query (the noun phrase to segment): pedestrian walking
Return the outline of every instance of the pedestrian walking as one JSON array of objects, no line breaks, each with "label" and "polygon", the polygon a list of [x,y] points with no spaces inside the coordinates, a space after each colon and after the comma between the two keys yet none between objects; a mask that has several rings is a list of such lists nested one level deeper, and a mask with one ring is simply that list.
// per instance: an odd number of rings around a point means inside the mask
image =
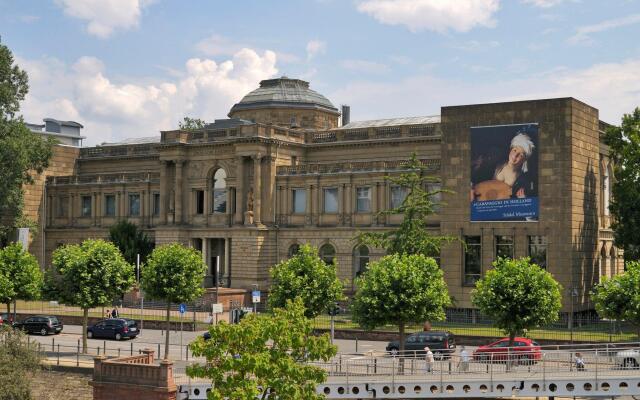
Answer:
[{"label": "pedestrian walking", "polygon": [[107,309],[106,312],[106,316],[105,316],[107,319],[111,318],[111,310]]},{"label": "pedestrian walking", "polygon": [[112,318],[118,318],[119,314],[117,310],[117,308],[113,308],[112,312],[111,313]]},{"label": "pedestrian walking", "polygon": [[426,370],[427,373],[431,373],[433,369],[434,360],[434,356],[433,353],[428,346],[424,348],[425,352]]},{"label": "pedestrian walking", "polygon": [[580,371],[584,371],[585,367],[585,363],[582,355],[580,352],[576,352],[575,355],[574,359],[576,368],[576,370]]},{"label": "pedestrian walking", "polygon": [[469,354],[464,346],[461,347],[460,359],[458,368],[459,372],[468,372],[469,368],[470,357]]}]

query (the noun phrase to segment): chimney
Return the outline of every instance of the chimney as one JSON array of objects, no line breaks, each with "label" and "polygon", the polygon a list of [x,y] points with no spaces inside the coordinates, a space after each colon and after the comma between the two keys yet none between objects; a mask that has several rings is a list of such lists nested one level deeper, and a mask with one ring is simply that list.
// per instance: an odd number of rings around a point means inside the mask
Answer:
[{"label": "chimney", "polygon": [[349,124],[350,120],[350,106],[348,105],[343,105],[341,106],[342,110],[342,126]]}]

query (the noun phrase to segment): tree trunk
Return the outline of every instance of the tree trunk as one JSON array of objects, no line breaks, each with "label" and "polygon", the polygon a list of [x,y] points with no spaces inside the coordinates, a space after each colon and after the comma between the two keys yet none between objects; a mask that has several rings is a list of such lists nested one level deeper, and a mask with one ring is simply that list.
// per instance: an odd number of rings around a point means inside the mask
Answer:
[{"label": "tree trunk", "polygon": [[166,324],[165,346],[165,350],[164,359],[167,360],[169,359],[169,344],[170,322],[170,318],[171,302],[169,299],[167,302]]},{"label": "tree trunk", "polygon": [[514,364],[515,366],[515,360],[511,358],[516,356],[512,350],[514,343],[515,336],[516,334],[512,332],[513,333],[509,333],[509,340],[507,352],[507,370],[509,371]]},{"label": "tree trunk", "polygon": [[88,314],[88,308],[83,308],[82,330],[82,350],[83,354],[87,353],[87,336]]},{"label": "tree trunk", "polygon": [[11,312],[10,302],[9,300],[6,304],[7,309],[7,313],[8,315],[12,313]]},{"label": "tree trunk", "polygon": [[400,321],[399,326],[399,337],[400,335],[399,344],[399,370],[401,374],[404,373],[404,368],[405,346],[405,323]]}]

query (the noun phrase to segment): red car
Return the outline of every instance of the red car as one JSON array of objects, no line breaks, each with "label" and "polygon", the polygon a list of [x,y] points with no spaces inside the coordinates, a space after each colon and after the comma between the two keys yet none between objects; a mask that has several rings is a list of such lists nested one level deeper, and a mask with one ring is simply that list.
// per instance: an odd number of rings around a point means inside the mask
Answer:
[{"label": "red car", "polygon": [[524,364],[532,363],[542,358],[541,346],[536,342],[528,338],[516,337],[513,343],[513,347],[509,350],[509,338],[504,338],[490,344],[478,347],[473,355],[474,360],[481,361],[505,361],[509,358],[519,361],[519,363]]}]

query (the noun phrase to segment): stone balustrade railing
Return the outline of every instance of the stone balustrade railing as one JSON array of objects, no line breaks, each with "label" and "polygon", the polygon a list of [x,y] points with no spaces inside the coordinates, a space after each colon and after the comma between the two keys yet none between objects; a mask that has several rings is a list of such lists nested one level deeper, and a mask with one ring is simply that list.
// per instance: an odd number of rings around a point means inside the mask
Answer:
[{"label": "stone balustrade railing", "polygon": [[[325,174],[351,172],[364,172],[400,170],[405,169],[408,162],[407,160],[383,160],[381,161],[347,162],[324,164],[302,164],[294,166],[281,166],[277,167],[277,175],[281,176],[292,175]],[[423,159],[419,160],[426,169],[434,171],[440,168],[440,159]]]},{"label": "stone balustrade railing", "polygon": [[47,185],[69,185],[92,184],[123,183],[150,182],[155,183],[159,182],[159,173],[139,172],[137,173],[97,174],[64,176],[51,176],[47,177]]},{"label": "stone balustrade railing", "polygon": [[325,143],[349,141],[353,141],[377,139],[423,137],[439,137],[441,134],[440,124],[426,124],[424,125],[416,125],[375,127],[326,131],[322,132],[307,132],[306,143]]}]

